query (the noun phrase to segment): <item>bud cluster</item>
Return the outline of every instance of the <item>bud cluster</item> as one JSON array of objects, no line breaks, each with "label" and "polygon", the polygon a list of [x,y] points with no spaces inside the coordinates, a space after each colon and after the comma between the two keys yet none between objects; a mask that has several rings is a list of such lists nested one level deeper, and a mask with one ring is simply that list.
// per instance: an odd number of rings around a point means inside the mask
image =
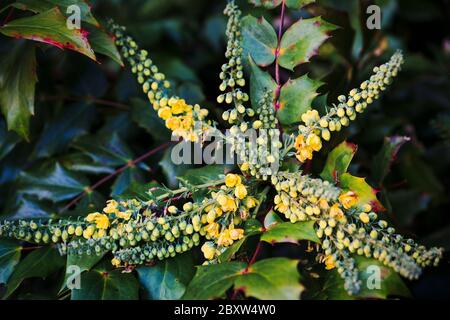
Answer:
[{"label": "bud cluster", "polygon": [[301,162],[312,159],[314,151],[319,151],[322,147],[322,139],[326,141],[330,139],[331,132],[336,131],[340,131],[342,127],[348,126],[351,120],[356,118],[357,113],[362,113],[374,100],[379,98],[381,92],[386,90],[386,86],[390,84],[400,69],[403,59],[401,52],[396,52],[391,58],[389,62],[373,69],[374,74],[367,80],[362,83],[359,88],[355,88],[350,91],[348,96],[342,95],[338,97],[339,104],[331,108],[326,115],[320,117],[317,110],[310,110],[302,115],[303,124],[299,126],[299,134],[295,140],[296,155],[297,159]]}]

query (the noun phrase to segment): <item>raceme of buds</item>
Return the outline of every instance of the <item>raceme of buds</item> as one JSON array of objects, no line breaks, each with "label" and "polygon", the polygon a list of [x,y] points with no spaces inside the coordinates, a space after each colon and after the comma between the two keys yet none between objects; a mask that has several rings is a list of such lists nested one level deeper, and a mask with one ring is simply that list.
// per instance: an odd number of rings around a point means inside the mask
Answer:
[{"label": "raceme of buds", "polygon": [[357,294],[360,287],[360,282],[354,260],[351,255],[359,255],[376,259],[408,279],[417,279],[425,266],[437,265],[442,256],[442,250],[437,248],[428,249],[416,243],[411,239],[405,239],[383,220],[379,220],[377,215],[369,204],[359,204],[358,195],[351,191],[344,191],[326,181],[311,178],[300,173],[280,173],[276,176],[272,176],[272,181],[278,193],[274,198],[275,209],[292,222],[303,221],[315,221],[316,233],[321,240],[322,260],[328,270],[335,267],[344,280],[345,287],[349,294]]},{"label": "raceme of buds", "polygon": [[340,131],[342,127],[348,126],[351,120],[356,118],[357,113],[362,113],[374,100],[378,99],[380,95],[392,81],[397,74],[403,62],[403,57],[402,53],[398,51],[391,57],[390,61],[378,67],[373,68],[374,74],[367,80],[362,83],[359,88],[352,89],[347,96],[342,95],[338,97],[339,104],[331,108],[326,115],[320,117],[317,110],[310,110],[302,115],[303,124],[299,126],[299,133],[295,141],[296,155],[297,159],[301,162],[312,159],[314,151],[319,151],[322,147],[322,139],[326,141],[330,139],[331,132],[336,131]]},{"label": "raceme of buds", "polygon": [[163,73],[159,72],[158,68],[148,56],[148,51],[139,48],[135,41],[129,36],[125,34],[125,28],[121,26],[111,23],[110,28],[115,38],[115,43],[120,49],[122,56],[129,62],[132,71],[136,76],[138,83],[142,86],[142,90],[147,96],[154,109],[158,112],[158,116],[164,120],[167,128],[171,130],[175,136],[179,136],[188,141],[199,142],[202,132],[208,128],[208,122],[203,123],[206,119],[208,113],[208,109],[203,109],[198,105],[190,105],[183,99],[176,96],[172,96],[170,92],[170,84]]}]

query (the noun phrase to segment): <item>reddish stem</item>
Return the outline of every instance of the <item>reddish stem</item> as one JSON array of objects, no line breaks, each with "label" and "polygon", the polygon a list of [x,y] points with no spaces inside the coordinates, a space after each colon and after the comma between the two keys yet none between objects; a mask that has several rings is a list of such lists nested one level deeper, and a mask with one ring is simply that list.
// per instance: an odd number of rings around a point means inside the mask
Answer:
[{"label": "reddish stem", "polygon": [[14,7],[11,7],[8,12],[8,14],[4,20],[2,24],[2,26],[8,23],[12,16],[14,9]]},{"label": "reddish stem", "polygon": [[62,208],[59,213],[65,212],[67,210],[75,204],[87,194],[91,192],[116,176],[124,171],[128,168],[132,167],[141,162],[150,156],[161,150],[165,149],[173,143],[174,143],[172,140],[159,146],[153,149],[141,156],[129,162],[124,166],[119,168],[115,171],[107,176],[104,177],[94,184],[86,188],[86,190],[84,191]]}]

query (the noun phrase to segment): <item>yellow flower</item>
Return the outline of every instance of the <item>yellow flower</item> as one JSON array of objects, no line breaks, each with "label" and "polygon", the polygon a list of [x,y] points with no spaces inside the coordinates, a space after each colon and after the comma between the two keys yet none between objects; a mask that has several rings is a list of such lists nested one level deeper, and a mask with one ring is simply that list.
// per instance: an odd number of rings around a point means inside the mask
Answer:
[{"label": "yellow flower", "polygon": [[237,198],[242,200],[243,199],[247,196],[247,190],[245,186],[241,184],[239,185],[237,185],[235,189],[235,195]]},{"label": "yellow flower", "polygon": [[234,242],[233,241],[230,236],[230,232],[228,229],[224,229],[220,234],[217,242],[219,246],[225,246],[225,247],[230,245]]},{"label": "yellow flower", "polygon": [[301,116],[302,121],[307,125],[311,124],[312,122],[320,120],[319,115],[317,110],[310,110],[306,112]]},{"label": "yellow flower", "polygon": [[173,131],[178,129],[180,126],[180,120],[178,118],[174,117],[173,117],[166,120],[166,127],[171,130]]},{"label": "yellow flower", "polygon": [[158,116],[164,120],[166,120],[172,117],[172,112],[170,108],[169,107],[165,107],[158,110]]},{"label": "yellow flower", "polygon": [[363,212],[361,214],[360,212],[359,218],[363,223],[367,224],[370,220],[369,215],[367,213]]},{"label": "yellow flower", "polygon": [[283,202],[281,202],[275,206],[275,209],[280,212],[283,213],[285,213],[288,209],[289,208],[287,204],[286,206]]},{"label": "yellow flower", "polygon": [[308,147],[315,151],[319,151],[322,147],[322,143],[320,137],[314,134],[310,134],[307,138],[306,143]]},{"label": "yellow flower", "polygon": [[349,191],[345,193],[340,195],[339,197],[339,201],[343,206],[346,209],[348,209],[355,205],[357,202],[357,197],[355,193],[351,191]]},{"label": "yellow flower", "polygon": [[295,143],[295,147],[297,150],[296,156],[299,161],[302,162],[306,161],[308,159],[312,159],[312,148],[309,147],[306,143],[304,139],[303,135],[299,134],[296,139]]},{"label": "yellow flower", "polygon": [[87,222],[94,222],[97,216],[101,214],[97,212],[94,213],[92,213],[88,215],[85,219]]},{"label": "yellow flower", "polygon": [[114,257],[111,261],[111,264],[116,267],[119,267],[121,263],[121,261],[119,259],[115,258]]},{"label": "yellow flower", "polygon": [[213,259],[215,255],[216,249],[213,242],[207,241],[209,242],[205,242],[201,248],[202,253],[203,252],[205,259],[210,260],[212,260]]},{"label": "yellow flower", "polygon": [[118,205],[117,201],[113,200],[109,200],[107,201],[107,205],[103,210],[103,212],[108,214],[117,213],[118,211]]},{"label": "yellow flower", "polygon": [[107,229],[109,226],[109,219],[107,215],[103,214],[98,214],[95,219],[95,221],[97,228],[102,229]]},{"label": "yellow flower", "polygon": [[225,206],[229,199],[229,197],[222,193],[221,193],[217,196],[216,200],[221,206]]},{"label": "yellow flower", "polygon": [[228,199],[225,205],[223,205],[221,209],[225,212],[235,212],[237,209],[237,205],[234,199],[230,197],[228,197]]},{"label": "yellow flower", "polygon": [[205,229],[209,236],[216,239],[219,234],[219,224],[214,222],[215,223],[208,224]]},{"label": "yellow flower", "polygon": [[244,230],[242,229],[231,229],[230,232],[230,236],[232,240],[238,240],[243,238],[244,234]]},{"label": "yellow flower", "polygon": [[172,105],[172,113],[175,114],[179,114],[183,113],[192,109],[193,108],[186,104],[185,100],[181,99],[180,98],[177,102]]},{"label": "yellow flower", "polygon": [[339,220],[343,218],[344,217],[344,213],[343,212],[340,208],[338,204],[336,202],[330,209],[330,213],[329,211],[330,217],[337,219],[335,220]]},{"label": "yellow flower", "polygon": [[125,220],[129,220],[131,218],[132,212],[131,210],[128,210],[124,212],[118,212],[116,215],[117,217]]},{"label": "yellow flower", "polygon": [[245,202],[246,207],[249,209],[250,209],[256,206],[257,204],[257,200],[255,198],[251,197],[247,197],[247,198]]},{"label": "yellow flower", "polygon": [[334,261],[335,263],[333,256],[329,255],[325,258],[324,262],[327,270],[331,270],[331,269],[335,268],[335,264]]},{"label": "yellow flower", "polygon": [[233,174],[227,174],[225,178],[225,183],[227,187],[231,188],[236,186],[237,185],[241,183],[241,179],[239,175]]}]

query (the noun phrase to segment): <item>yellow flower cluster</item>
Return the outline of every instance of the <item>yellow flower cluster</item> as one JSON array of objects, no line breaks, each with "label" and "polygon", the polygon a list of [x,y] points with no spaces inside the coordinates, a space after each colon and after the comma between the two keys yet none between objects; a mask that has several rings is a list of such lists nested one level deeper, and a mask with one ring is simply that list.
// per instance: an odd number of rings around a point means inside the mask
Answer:
[{"label": "yellow flower cluster", "polygon": [[204,209],[204,213],[201,218],[201,221],[204,226],[201,231],[208,240],[202,247],[202,251],[207,260],[212,260],[220,254],[222,249],[229,246],[235,241],[243,238],[244,234],[244,230],[235,226],[250,216],[249,210],[253,208],[257,205],[257,200],[249,195],[247,188],[242,182],[242,177],[236,174],[227,174],[225,178],[225,184],[216,192],[211,193],[211,200],[204,200],[208,204]]},{"label": "yellow flower cluster", "polygon": [[85,219],[86,222],[90,223],[94,223],[96,225],[90,225],[82,231],[82,234],[85,239],[95,238],[101,238],[105,236],[106,235],[106,231],[109,227],[110,226],[110,222],[108,217],[106,214],[98,213],[100,212],[96,212],[88,215]]},{"label": "yellow flower cluster", "polygon": [[348,126],[352,120],[356,118],[357,113],[362,113],[374,100],[379,98],[380,93],[385,90],[392,80],[397,74],[403,61],[402,53],[398,52],[391,57],[390,61],[378,67],[373,68],[374,74],[367,80],[360,84],[359,89],[355,88],[351,90],[347,96],[342,95],[338,97],[339,104],[331,108],[326,115],[320,117],[317,110],[310,110],[305,113],[301,117],[303,124],[299,126],[299,134],[295,141],[296,155],[297,159],[301,162],[312,159],[313,151],[319,151],[322,147],[322,139],[326,141],[330,141],[331,132],[336,131],[340,131],[343,126]]}]

